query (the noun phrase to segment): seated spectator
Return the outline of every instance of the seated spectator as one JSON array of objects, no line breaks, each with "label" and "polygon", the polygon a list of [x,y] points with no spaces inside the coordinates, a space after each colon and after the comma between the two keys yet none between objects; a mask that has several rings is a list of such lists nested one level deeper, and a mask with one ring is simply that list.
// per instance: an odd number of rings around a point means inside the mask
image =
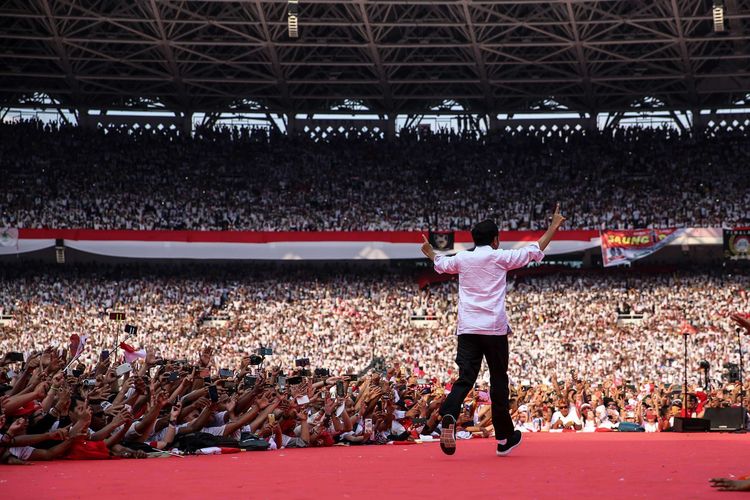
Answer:
[{"label": "seated spectator", "polygon": [[571,409],[571,403],[566,399],[558,401],[557,406],[557,411],[553,414],[551,424],[550,430],[565,430],[572,431],[581,430],[583,426],[581,421],[575,409]]},{"label": "seated spectator", "polygon": [[585,432],[594,432],[596,429],[599,421],[594,412],[594,410],[591,405],[587,404],[583,404],[581,408],[582,418],[583,422],[582,431]]}]

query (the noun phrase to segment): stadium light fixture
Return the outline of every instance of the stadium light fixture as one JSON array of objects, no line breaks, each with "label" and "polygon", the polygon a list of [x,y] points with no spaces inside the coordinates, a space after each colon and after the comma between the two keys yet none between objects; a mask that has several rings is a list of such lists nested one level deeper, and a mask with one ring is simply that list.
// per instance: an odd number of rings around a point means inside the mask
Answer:
[{"label": "stadium light fixture", "polygon": [[713,16],[714,32],[724,32],[725,30],[724,17],[725,13],[724,8],[724,0],[714,0],[712,12]]},{"label": "stadium light fixture", "polygon": [[299,3],[299,0],[288,0],[288,7],[287,11],[288,17],[287,19],[288,23],[288,36],[291,38],[298,38],[299,34],[298,29]]}]

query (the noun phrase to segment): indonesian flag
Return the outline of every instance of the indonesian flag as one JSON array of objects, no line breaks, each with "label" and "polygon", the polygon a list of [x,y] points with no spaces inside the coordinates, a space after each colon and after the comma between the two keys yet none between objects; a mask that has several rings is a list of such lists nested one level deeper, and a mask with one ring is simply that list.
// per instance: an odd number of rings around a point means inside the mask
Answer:
[{"label": "indonesian flag", "polygon": [[67,364],[64,370],[67,371],[72,364],[77,360],[82,353],[85,347],[87,339],[87,335],[79,335],[74,333],[70,336],[70,340],[69,349],[70,360]]},{"label": "indonesian flag", "polygon": [[693,325],[686,321],[683,321],[681,325],[680,334],[696,334],[699,332],[698,331]]},{"label": "indonesian flag", "polygon": [[214,447],[207,447],[196,450],[195,455],[213,455],[230,454],[242,452],[239,448]]},{"label": "indonesian flag", "polygon": [[145,349],[136,350],[135,348],[124,342],[120,342],[119,346],[123,351],[124,357],[127,363],[131,363],[138,359],[146,359],[146,353]]},{"label": "indonesian flag", "polygon": [[85,347],[87,339],[87,335],[79,335],[74,333],[70,337],[70,353],[72,353],[72,359],[77,359],[82,353]]}]

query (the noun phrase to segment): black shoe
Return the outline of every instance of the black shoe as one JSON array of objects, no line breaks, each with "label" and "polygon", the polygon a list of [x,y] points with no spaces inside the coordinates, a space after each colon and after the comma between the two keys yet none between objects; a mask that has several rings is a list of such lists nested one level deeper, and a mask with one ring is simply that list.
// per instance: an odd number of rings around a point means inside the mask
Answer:
[{"label": "black shoe", "polygon": [[506,456],[510,454],[511,450],[520,445],[522,437],[522,433],[516,429],[511,436],[506,439],[506,443],[503,445],[498,442],[496,456]]},{"label": "black shoe", "polygon": [[452,415],[446,415],[442,417],[441,426],[440,447],[444,454],[451,455],[455,454],[456,448],[455,428],[456,420]]}]

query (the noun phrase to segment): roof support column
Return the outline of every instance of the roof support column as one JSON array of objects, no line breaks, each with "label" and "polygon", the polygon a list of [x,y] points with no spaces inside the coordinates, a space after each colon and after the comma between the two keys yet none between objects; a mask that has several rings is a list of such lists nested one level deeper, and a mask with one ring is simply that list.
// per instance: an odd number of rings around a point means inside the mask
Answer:
[{"label": "roof support column", "polygon": [[296,113],[288,113],[286,116],[286,124],[287,134],[289,137],[293,137],[297,135],[300,131],[298,129],[299,127],[299,123],[296,117]]},{"label": "roof support column", "polygon": [[75,113],[77,120],[78,126],[84,129],[91,129],[96,127],[93,119],[92,121],[92,115],[90,115],[88,108],[78,108]]},{"label": "roof support column", "polygon": [[497,115],[498,114],[493,112],[488,115],[488,131],[495,131],[499,129],[499,120]]},{"label": "roof support column", "polygon": [[385,133],[385,137],[387,141],[394,141],[396,137],[396,114],[389,114],[384,116]]},{"label": "roof support column", "polygon": [[702,130],[706,128],[708,122],[711,115],[702,115],[699,108],[691,110],[692,118],[692,131],[697,132]]},{"label": "roof support column", "polygon": [[193,128],[193,112],[185,110],[178,115],[181,119],[181,125],[180,130],[183,135],[187,137],[192,136]]}]

